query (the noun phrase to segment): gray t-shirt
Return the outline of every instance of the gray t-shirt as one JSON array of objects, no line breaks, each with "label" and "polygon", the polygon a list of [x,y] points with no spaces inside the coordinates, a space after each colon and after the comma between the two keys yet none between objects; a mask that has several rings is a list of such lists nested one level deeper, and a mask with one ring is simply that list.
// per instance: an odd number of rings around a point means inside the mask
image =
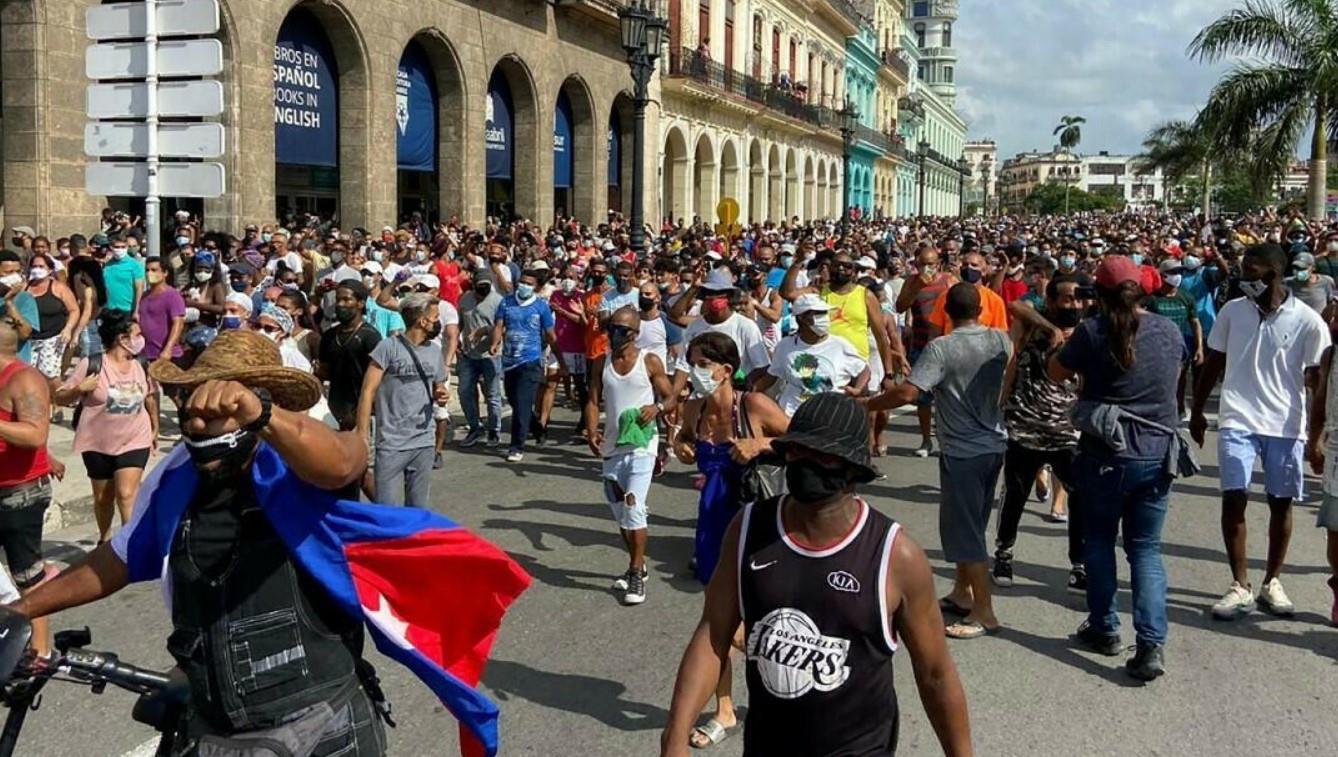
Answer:
[{"label": "gray t-shirt", "polygon": [[492,335],[497,313],[503,301],[502,296],[494,289],[480,301],[475,292],[471,290],[464,293],[459,300],[459,328],[461,347],[466,356],[477,359],[488,357]]},{"label": "gray t-shirt", "polygon": [[1305,283],[1298,282],[1293,278],[1287,281],[1288,287],[1297,298],[1317,312],[1322,314],[1328,303],[1335,298],[1335,281],[1329,276],[1312,272],[1311,276],[1313,280]]},{"label": "gray t-shirt", "polygon": [[[387,451],[401,451],[433,446],[435,441],[434,398],[420,376],[408,349],[410,342],[399,336],[381,340],[371,353],[372,362],[383,369],[384,375],[375,397],[376,448]],[[445,370],[441,348],[428,341],[412,348],[432,389],[445,380]]]},{"label": "gray t-shirt", "polygon": [[943,454],[953,457],[964,458],[1004,452],[1007,438],[1001,401],[1001,389],[1012,348],[1009,338],[1003,331],[982,326],[956,328],[952,333],[930,341],[913,368],[909,381],[922,391],[933,391],[938,423],[938,432]]}]

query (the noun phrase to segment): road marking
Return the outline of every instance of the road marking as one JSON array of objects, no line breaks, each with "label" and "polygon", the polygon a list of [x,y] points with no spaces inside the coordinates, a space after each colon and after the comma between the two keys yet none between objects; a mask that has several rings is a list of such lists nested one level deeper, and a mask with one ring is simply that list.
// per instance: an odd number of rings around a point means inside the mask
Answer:
[{"label": "road marking", "polygon": [[160,738],[156,737],[143,743],[134,749],[124,753],[121,757],[152,757],[156,754],[159,744]]}]

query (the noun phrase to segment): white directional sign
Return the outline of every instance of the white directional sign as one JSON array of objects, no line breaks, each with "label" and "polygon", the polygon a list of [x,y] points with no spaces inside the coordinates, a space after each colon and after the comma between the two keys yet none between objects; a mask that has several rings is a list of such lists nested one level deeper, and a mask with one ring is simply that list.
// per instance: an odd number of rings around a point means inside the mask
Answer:
[{"label": "white directional sign", "polygon": [[[221,196],[224,192],[224,167],[218,163],[163,163],[158,166],[158,191],[161,196],[210,198]],[[149,176],[147,163],[129,162],[91,162],[86,164],[85,185],[87,193],[96,195],[141,197],[149,195]]]},{"label": "white directional sign", "polygon": [[[192,40],[162,40],[158,42],[157,75],[164,77],[189,76],[214,76],[223,71],[223,48],[218,39],[196,39]],[[144,42],[114,42],[90,45],[86,50],[86,76],[91,79],[143,78],[148,74],[148,45]]]},{"label": "white directional sign", "polygon": [[[159,0],[156,4],[157,35],[162,36],[195,35],[208,35],[216,33],[219,28],[219,10],[217,0]],[[86,14],[86,31],[88,39],[101,40],[121,39],[147,36],[147,15],[145,2],[125,2],[88,7]]]},{"label": "white directional sign", "polygon": [[[208,117],[220,115],[223,110],[223,85],[217,80],[164,81],[158,84],[157,115],[165,117]],[[89,85],[86,90],[87,114],[90,118],[146,118],[148,114],[148,85],[144,82],[121,82]]]},{"label": "white directional sign", "polygon": [[[222,156],[224,149],[224,127],[217,123],[171,123],[159,125],[157,146],[160,157],[179,158],[216,158]],[[126,123],[94,122],[86,125],[85,138],[85,153],[92,157],[147,157],[148,143],[148,125],[144,123]]]}]

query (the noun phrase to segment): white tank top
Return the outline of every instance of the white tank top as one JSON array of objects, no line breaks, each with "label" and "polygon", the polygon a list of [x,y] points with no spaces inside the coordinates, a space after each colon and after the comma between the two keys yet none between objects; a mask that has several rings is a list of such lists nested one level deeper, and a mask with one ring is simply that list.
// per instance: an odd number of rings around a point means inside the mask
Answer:
[{"label": "white tank top", "polygon": [[605,411],[604,440],[601,452],[606,457],[621,453],[630,452],[640,455],[655,455],[658,450],[658,433],[652,437],[648,446],[639,448],[627,445],[616,445],[619,434],[619,418],[625,411],[655,404],[655,396],[646,363],[647,350],[641,349],[629,374],[623,375],[616,372],[612,355],[606,360],[602,376],[602,392]]},{"label": "white tank top", "polygon": [[[782,336],[781,329],[779,323],[770,321],[758,312],[753,318],[761,332],[764,344],[769,354],[774,352]],[[760,300],[769,305],[773,289],[767,288]]]},{"label": "white tank top", "polygon": [[667,334],[663,320],[659,317],[649,320],[641,319],[640,324],[640,330],[635,344],[639,349],[653,353],[661,359],[662,364],[667,365],[667,354],[668,350],[667,339]]}]

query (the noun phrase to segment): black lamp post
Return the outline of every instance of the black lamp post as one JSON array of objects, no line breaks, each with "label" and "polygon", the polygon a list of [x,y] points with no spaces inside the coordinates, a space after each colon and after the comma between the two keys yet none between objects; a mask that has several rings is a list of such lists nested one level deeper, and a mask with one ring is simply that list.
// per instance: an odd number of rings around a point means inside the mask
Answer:
[{"label": "black lamp post", "polygon": [[633,99],[634,115],[632,183],[630,225],[630,244],[640,258],[646,255],[644,209],[645,112],[649,102],[649,84],[655,70],[656,61],[660,55],[668,24],[666,20],[658,15],[652,5],[653,0],[633,0],[619,10],[622,44],[626,54],[634,85]]},{"label": "black lamp post", "polygon": [[851,203],[850,168],[851,148],[859,117],[859,113],[851,101],[847,98],[841,110],[836,112],[840,120],[840,131],[842,139],[843,181],[843,208],[841,218],[841,237],[843,244],[848,234]]},{"label": "black lamp post", "polygon": [[919,200],[918,215],[923,218],[925,214],[926,178],[926,161],[928,157],[930,146],[929,142],[922,139],[917,145],[917,153],[919,164]]},{"label": "black lamp post", "polygon": [[992,160],[987,154],[982,160],[979,166],[982,180],[983,197],[982,208],[982,213],[986,218],[990,217],[989,202],[989,184],[992,165]]},{"label": "black lamp post", "polygon": [[965,205],[964,201],[965,195],[964,191],[965,187],[965,179],[971,172],[971,168],[969,163],[964,154],[957,162],[957,168],[959,175],[959,219],[964,217]]}]

